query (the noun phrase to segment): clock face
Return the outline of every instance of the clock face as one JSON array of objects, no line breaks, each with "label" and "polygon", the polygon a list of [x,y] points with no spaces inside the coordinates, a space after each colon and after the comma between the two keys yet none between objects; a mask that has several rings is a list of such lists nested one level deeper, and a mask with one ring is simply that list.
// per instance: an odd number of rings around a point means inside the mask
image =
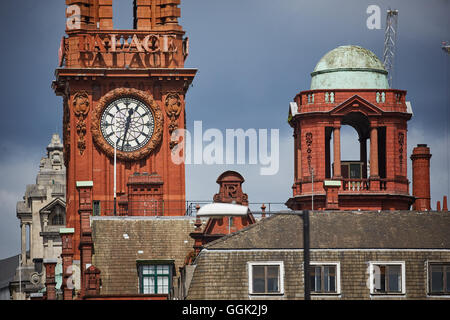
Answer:
[{"label": "clock face", "polygon": [[122,97],[111,102],[104,110],[101,116],[101,121],[100,126],[103,136],[110,146],[122,152],[129,153],[142,149],[151,139],[155,129],[155,123],[154,116],[149,107],[143,102],[133,97]]}]

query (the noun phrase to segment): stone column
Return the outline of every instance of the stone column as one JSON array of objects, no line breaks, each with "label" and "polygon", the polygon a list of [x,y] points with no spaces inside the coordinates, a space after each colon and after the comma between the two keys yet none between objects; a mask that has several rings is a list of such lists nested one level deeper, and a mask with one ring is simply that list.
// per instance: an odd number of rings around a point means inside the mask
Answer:
[{"label": "stone column", "polygon": [[373,178],[379,178],[378,157],[378,132],[377,127],[372,127],[371,129],[370,144],[370,177]]},{"label": "stone column", "polygon": [[341,171],[341,156],[340,135],[340,127],[334,127],[333,135],[334,141],[334,170],[333,179],[338,179],[342,178]]},{"label": "stone column", "polygon": [[30,261],[32,261],[33,257],[33,238],[32,227],[32,223],[30,223],[29,226],[29,253]]},{"label": "stone column", "polygon": [[362,168],[363,172],[362,173],[362,178],[365,179],[367,178],[367,139],[365,138],[361,138],[359,139],[360,143],[360,161],[363,163]]},{"label": "stone column", "polygon": [[21,223],[21,253],[22,257],[21,259],[22,265],[26,264],[26,225],[25,223]]}]

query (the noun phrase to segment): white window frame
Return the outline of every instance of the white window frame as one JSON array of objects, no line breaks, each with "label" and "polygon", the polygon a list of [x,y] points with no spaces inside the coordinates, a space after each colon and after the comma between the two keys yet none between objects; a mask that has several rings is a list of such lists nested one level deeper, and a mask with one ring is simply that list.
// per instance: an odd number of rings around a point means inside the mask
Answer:
[{"label": "white window frame", "polygon": [[[405,261],[369,261],[369,276],[370,294],[374,296],[402,296],[406,294],[406,268]],[[380,293],[375,291],[375,287],[374,266],[376,265],[388,265],[401,266],[401,292],[388,293],[390,292]]]},{"label": "white window frame", "polygon": [[432,294],[430,285],[431,269],[431,265],[437,265],[435,264],[441,265],[450,264],[450,261],[444,260],[445,261],[431,260],[427,260],[425,264],[426,270],[426,283],[427,297],[430,297],[436,299],[442,298],[446,299],[450,298],[450,294],[442,293],[444,294],[437,293],[433,293]]},{"label": "white window frame", "polygon": [[[249,293],[250,295],[267,296],[280,295],[284,295],[284,274],[285,276],[284,267],[284,262],[282,261],[259,261],[257,262],[249,262],[247,263],[248,269],[248,277]],[[279,292],[273,293],[254,293],[253,290],[253,267],[256,266],[279,266]]]},{"label": "white window frame", "polygon": [[[336,268],[336,292],[312,292],[311,290],[311,295],[326,296],[333,296],[340,295],[341,293],[341,273],[340,262],[335,262],[337,261],[331,262],[326,261],[322,262],[314,261],[315,262],[310,262],[310,267],[317,266],[335,266]],[[311,268],[310,271],[311,273]]]}]

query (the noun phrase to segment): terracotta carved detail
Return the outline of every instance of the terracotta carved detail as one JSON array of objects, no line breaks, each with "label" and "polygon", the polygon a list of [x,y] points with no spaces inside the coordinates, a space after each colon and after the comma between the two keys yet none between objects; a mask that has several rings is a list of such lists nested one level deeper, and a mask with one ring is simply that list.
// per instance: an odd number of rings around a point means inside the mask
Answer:
[{"label": "terracotta carved detail", "polygon": [[131,97],[139,100],[146,104],[152,112],[154,120],[154,130],[152,136],[147,144],[142,148],[133,152],[124,152],[117,149],[117,158],[126,161],[137,161],[147,156],[159,146],[162,140],[164,119],[163,113],[158,105],[150,94],[143,91],[132,88],[118,88],[109,92],[100,99],[99,102],[92,112],[92,120],[91,127],[93,139],[97,146],[105,152],[110,157],[114,157],[114,149],[104,138],[100,127],[100,123],[103,111],[112,102],[117,99],[125,97]]},{"label": "terracotta carved detail", "polygon": [[234,171],[227,171],[220,176],[217,180],[217,182],[220,186],[219,193],[214,195],[214,202],[227,203],[232,203],[233,201],[237,204],[248,205],[248,195],[244,193],[243,194],[242,185],[245,180],[240,174]]},{"label": "terracotta carved detail", "polygon": [[309,133],[306,133],[306,137],[307,153],[308,168],[311,168],[312,155],[312,151],[313,135],[311,132],[307,132]]},{"label": "terracotta carved detail", "polygon": [[[165,101],[165,105],[166,113],[170,121],[168,127],[170,136],[171,134],[178,129],[178,120],[182,110],[182,104],[181,99],[179,93],[171,92],[166,95]],[[178,143],[175,141],[171,141],[170,148],[173,149]]]},{"label": "terracotta carved detail", "polygon": [[181,113],[182,109],[181,100],[180,96],[176,93],[170,93],[166,95],[165,103],[167,116],[168,116],[170,120],[169,127],[169,133],[172,134],[178,127],[177,121]]},{"label": "terracotta carved detail", "polygon": [[74,94],[73,101],[73,109],[76,119],[77,117],[77,122],[76,127],[78,138],[77,142],[77,146],[80,152],[80,155],[83,155],[86,148],[86,142],[85,138],[86,134],[86,119],[90,109],[89,96],[87,92],[83,91],[82,92],[78,92]]}]

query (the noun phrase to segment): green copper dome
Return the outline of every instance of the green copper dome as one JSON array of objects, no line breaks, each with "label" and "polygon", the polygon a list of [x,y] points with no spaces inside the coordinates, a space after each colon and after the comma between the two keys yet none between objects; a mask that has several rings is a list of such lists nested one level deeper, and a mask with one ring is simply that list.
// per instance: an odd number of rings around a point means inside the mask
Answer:
[{"label": "green copper dome", "polygon": [[349,45],[350,46],[341,46],[327,53],[317,64],[312,75],[311,90],[322,89],[389,89],[387,77],[387,72],[382,63],[374,53],[361,47]]}]

